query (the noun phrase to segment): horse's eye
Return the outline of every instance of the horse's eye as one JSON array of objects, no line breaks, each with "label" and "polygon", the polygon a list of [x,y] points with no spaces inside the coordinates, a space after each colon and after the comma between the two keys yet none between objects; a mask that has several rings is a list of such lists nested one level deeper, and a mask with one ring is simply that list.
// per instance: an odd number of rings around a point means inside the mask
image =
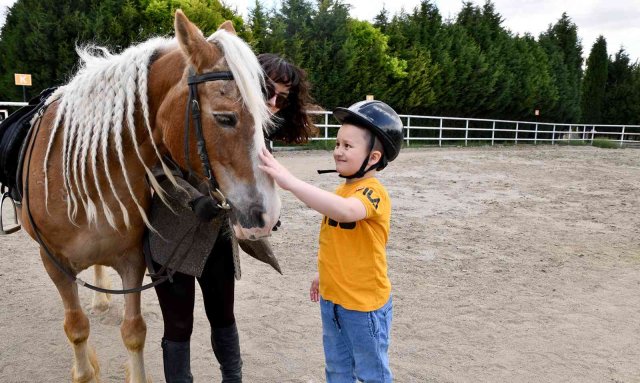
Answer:
[{"label": "horse's eye", "polygon": [[232,128],[236,126],[237,122],[237,118],[235,114],[236,113],[219,113],[213,112],[213,116],[217,123],[223,127],[228,128]]}]

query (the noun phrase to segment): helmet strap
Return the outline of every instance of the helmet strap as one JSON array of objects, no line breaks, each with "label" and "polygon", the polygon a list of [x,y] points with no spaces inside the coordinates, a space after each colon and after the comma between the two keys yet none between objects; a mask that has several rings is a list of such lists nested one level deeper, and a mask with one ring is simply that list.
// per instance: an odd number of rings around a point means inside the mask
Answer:
[{"label": "helmet strap", "polygon": [[[344,176],[339,173],[339,177],[347,179],[361,178],[369,171],[373,169],[381,170],[386,166],[387,162],[385,157],[383,154],[381,157],[376,163],[372,165],[368,168],[366,168],[367,163],[368,164],[371,153],[375,144],[375,136],[372,132],[371,136],[369,148],[368,153],[363,162],[360,168],[357,172],[353,174],[348,176]],[[331,173],[337,172],[337,170],[331,169],[324,170],[317,170],[318,174],[322,174]]]}]

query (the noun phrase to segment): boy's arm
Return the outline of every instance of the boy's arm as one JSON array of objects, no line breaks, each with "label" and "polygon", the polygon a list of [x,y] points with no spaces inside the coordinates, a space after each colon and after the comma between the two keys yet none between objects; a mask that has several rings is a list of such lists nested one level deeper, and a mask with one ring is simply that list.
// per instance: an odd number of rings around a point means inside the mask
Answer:
[{"label": "boy's arm", "polygon": [[259,154],[263,164],[259,167],[272,176],[278,185],[282,188],[291,192],[301,201],[311,208],[328,217],[338,222],[353,222],[366,218],[366,209],[363,203],[358,199],[353,197],[345,198],[311,185],[295,177],[283,166],[265,149]]}]

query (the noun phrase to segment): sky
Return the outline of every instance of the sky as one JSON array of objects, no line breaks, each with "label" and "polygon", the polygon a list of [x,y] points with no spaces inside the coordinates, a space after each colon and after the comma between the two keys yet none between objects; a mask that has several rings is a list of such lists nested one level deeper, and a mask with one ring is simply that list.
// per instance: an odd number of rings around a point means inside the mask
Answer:
[{"label": "sky", "polygon": [[[523,34],[528,32],[537,38],[540,33],[547,30],[550,24],[554,24],[565,11],[578,28],[578,35],[582,42],[583,56],[587,57],[597,37],[602,34],[607,42],[608,55],[613,55],[623,46],[633,61],[640,59],[640,0],[493,0],[496,9],[504,19],[503,26],[514,33]],[[351,5],[351,16],[363,20],[371,21],[384,6],[392,16],[403,8],[407,13],[420,4],[420,0],[343,0],[344,3]],[[462,0],[433,0],[444,19],[454,18],[462,6]],[[254,6],[256,0],[222,0],[227,5],[236,8],[245,18],[250,8]],[[0,25],[4,24],[4,18],[7,10],[16,0],[0,0]],[[265,7],[272,8],[274,4],[280,5],[280,0],[260,0]],[[475,4],[482,6],[486,0],[471,0]]]}]

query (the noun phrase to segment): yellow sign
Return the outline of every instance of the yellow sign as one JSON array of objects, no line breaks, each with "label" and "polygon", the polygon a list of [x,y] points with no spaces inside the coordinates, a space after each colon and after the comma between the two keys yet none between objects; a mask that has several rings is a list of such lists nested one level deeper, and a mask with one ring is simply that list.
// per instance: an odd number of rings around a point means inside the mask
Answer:
[{"label": "yellow sign", "polygon": [[31,86],[32,85],[31,76],[30,74],[14,74],[15,81],[15,85]]},{"label": "yellow sign", "polygon": [[366,99],[367,101],[372,100],[374,100],[374,95],[366,95]]}]

